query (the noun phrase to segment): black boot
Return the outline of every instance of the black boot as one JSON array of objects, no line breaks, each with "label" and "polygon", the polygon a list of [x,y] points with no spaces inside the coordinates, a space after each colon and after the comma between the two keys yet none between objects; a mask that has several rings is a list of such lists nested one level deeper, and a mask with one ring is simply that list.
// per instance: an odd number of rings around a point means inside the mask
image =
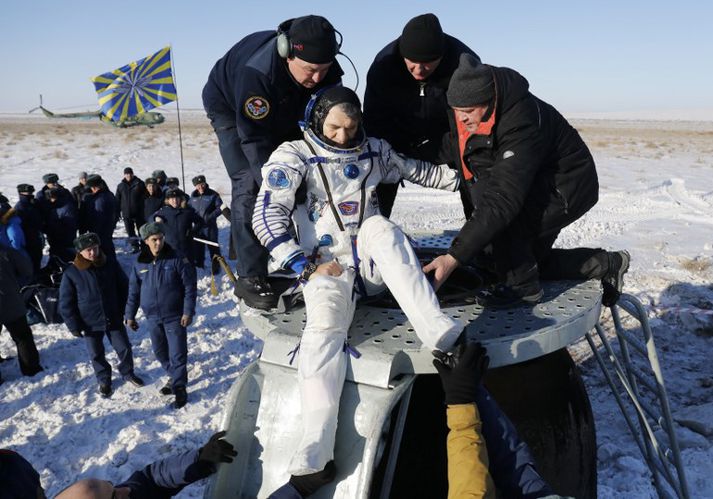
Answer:
[{"label": "black boot", "polygon": [[235,286],[234,294],[243,299],[246,305],[250,307],[265,310],[269,310],[276,307],[279,298],[274,292],[270,284],[265,276],[255,276],[251,277],[238,277]]},{"label": "black boot", "polygon": [[289,482],[300,494],[304,498],[310,496],[323,486],[333,481],[336,475],[336,468],[333,461],[329,461],[326,465],[324,469],[318,472],[306,475],[294,476],[296,475],[291,476]]},{"label": "black boot", "polygon": [[624,276],[629,269],[630,261],[630,255],[626,250],[614,252],[607,252],[608,260],[609,263],[607,272],[601,280],[603,288],[602,304],[608,307],[613,306],[618,300],[622,292],[624,283]]},{"label": "black boot", "polygon": [[113,392],[111,383],[100,383],[99,387],[99,391],[102,398],[110,398]]},{"label": "black boot", "polygon": [[173,395],[172,382],[170,379],[165,383],[165,385],[161,387],[159,391],[161,395]]},{"label": "black boot", "polygon": [[173,405],[175,409],[179,409],[186,405],[187,401],[187,392],[185,387],[178,387],[174,390],[175,396],[175,400]]},{"label": "black boot", "polygon": [[524,285],[513,287],[500,284],[484,289],[476,294],[476,303],[485,308],[497,309],[512,308],[520,306],[532,306],[540,301],[544,294],[538,280]]},{"label": "black boot", "polygon": [[143,387],[145,384],[144,380],[136,375],[135,373],[131,372],[123,377],[125,381],[127,381],[131,383],[137,387]]}]

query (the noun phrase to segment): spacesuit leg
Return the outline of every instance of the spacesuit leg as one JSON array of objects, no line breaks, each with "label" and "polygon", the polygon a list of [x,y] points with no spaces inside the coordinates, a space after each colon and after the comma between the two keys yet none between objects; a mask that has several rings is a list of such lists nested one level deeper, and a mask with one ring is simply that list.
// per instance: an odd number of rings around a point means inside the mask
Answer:
[{"label": "spacesuit leg", "polygon": [[445,351],[449,351],[463,330],[464,325],[446,315],[441,311],[437,296],[422,270],[419,260],[405,235],[397,225],[382,216],[377,215],[369,218],[364,222],[358,234],[357,249],[361,261],[360,266],[363,279],[372,282],[383,280],[405,313],[425,347]]},{"label": "spacesuit leg", "polygon": [[298,359],[298,381],[301,399],[303,434],[299,445],[290,463],[289,472],[293,475],[304,475],[322,470],[333,457],[339,404],[346,371],[348,353],[343,349],[354,312],[353,292],[354,272],[347,269],[340,277],[316,275],[303,287],[306,311],[306,323],[300,344]]}]

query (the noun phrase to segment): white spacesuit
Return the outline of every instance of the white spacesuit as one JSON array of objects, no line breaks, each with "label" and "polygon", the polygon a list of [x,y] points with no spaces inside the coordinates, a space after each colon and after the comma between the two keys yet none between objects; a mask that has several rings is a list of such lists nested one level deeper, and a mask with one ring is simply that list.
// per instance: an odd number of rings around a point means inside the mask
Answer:
[{"label": "white spacesuit", "polygon": [[303,437],[290,465],[292,475],[306,475],[323,469],[333,456],[338,407],[345,375],[348,355],[344,349],[357,297],[377,294],[387,286],[400,305],[426,349],[449,351],[463,329],[463,325],[442,313],[436,296],[407,238],[397,225],[380,215],[375,190],[379,183],[396,183],[403,179],[428,187],[456,191],[459,184],[458,173],[447,167],[405,157],[395,152],[386,141],[364,137],[362,130],[350,149],[331,146],[314,129],[306,128],[304,140],[282,143],[262,168],[263,180],[253,215],[253,230],[280,266],[301,272],[308,261],[318,264],[336,260],[344,270],[339,276],[315,274],[303,285],[307,319],[299,348],[298,375],[302,403]]}]

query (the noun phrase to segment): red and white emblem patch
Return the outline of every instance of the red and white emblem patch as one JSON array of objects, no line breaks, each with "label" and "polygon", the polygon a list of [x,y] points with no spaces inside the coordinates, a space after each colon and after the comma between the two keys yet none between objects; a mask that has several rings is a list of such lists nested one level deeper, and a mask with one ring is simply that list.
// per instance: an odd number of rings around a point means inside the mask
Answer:
[{"label": "red and white emblem patch", "polygon": [[244,107],[244,111],[246,115],[250,118],[257,120],[265,118],[269,113],[270,109],[270,105],[268,101],[264,98],[260,96],[250,96],[245,102]]}]

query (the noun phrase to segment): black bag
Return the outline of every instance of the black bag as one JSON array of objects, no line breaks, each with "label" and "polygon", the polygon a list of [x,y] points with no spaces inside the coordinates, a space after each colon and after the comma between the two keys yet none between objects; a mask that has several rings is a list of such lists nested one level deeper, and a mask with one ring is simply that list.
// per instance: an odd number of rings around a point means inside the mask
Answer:
[{"label": "black bag", "polygon": [[29,325],[37,324],[41,322],[49,324],[62,323],[63,319],[59,313],[59,288],[48,286],[41,284],[34,284],[22,288],[21,292],[27,308],[27,320]]}]

